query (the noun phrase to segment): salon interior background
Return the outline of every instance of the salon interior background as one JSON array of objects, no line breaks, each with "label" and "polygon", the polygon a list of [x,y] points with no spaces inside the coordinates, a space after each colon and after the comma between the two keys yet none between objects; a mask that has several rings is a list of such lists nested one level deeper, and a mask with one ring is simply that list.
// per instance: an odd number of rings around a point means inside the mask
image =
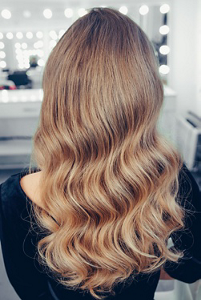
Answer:
[{"label": "salon interior background", "polygon": [[[51,50],[67,28],[80,16],[86,13],[87,9],[96,6],[104,6],[113,7],[128,15],[143,28],[153,43],[160,65],[159,70],[164,83],[170,90],[166,89],[166,112],[162,119],[164,132],[171,128],[173,142],[177,142],[178,135],[183,138],[178,146],[187,153],[192,152],[192,157],[195,156],[196,146],[192,151],[192,145],[190,150],[186,148],[193,131],[187,126],[190,131],[187,136],[185,126],[176,126],[175,117],[180,116],[186,117],[188,110],[197,116],[196,122],[201,123],[201,12],[201,0],[148,0],[144,1],[136,0],[110,0],[100,1],[90,0],[86,1],[76,0],[67,1],[61,0],[33,0],[2,0],[0,6],[0,86],[2,81],[12,80],[15,84],[10,83],[9,89],[17,88],[16,93],[5,90],[0,92],[0,166],[8,167],[9,154],[27,155],[30,151],[30,142],[25,141],[26,137],[30,140],[30,136],[33,134],[39,114],[42,99],[41,82],[44,65]],[[13,142],[5,138],[23,136],[23,141]],[[196,145],[198,138],[198,134],[194,133],[191,144]],[[193,159],[186,164],[193,169]],[[17,157],[13,162],[12,166],[17,166]],[[23,124],[19,119],[24,118]],[[30,120],[35,119],[35,124]],[[182,134],[186,134],[185,139]],[[24,76],[25,70],[27,76]]]},{"label": "salon interior background", "polygon": [[[151,31],[157,33],[157,27],[161,22],[164,16],[155,13],[156,18],[152,18],[155,8],[159,7],[163,4],[169,4],[170,10],[167,14],[167,21],[169,28],[169,32],[167,35],[167,42],[163,41],[170,47],[170,51],[167,56],[169,71],[167,77],[169,86],[175,90],[178,95],[177,100],[179,108],[183,112],[194,106],[196,112],[201,115],[201,103],[200,99],[201,87],[201,54],[201,0],[148,0],[144,1],[138,0],[102,0],[98,1],[92,0],[85,1],[77,0],[65,1],[67,0],[33,0],[35,1],[28,0],[24,1],[20,0],[1,0],[0,8],[1,12],[0,17],[0,67],[4,67],[6,62],[6,67],[11,68],[17,68],[17,63],[15,57],[15,44],[20,43],[22,51],[38,49],[39,56],[43,56],[39,62],[42,66],[47,57],[48,53],[47,41],[49,40],[48,31],[56,31],[57,35],[62,35],[62,29],[66,30],[74,20],[84,13],[84,9],[96,6],[111,6],[120,9],[122,6],[122,12],[126,13],[142,26],[150,37]],[[50,47],[54,47],[56,35],[52,32],[50,43]],[[46,15],[43,14],[45,9],[49,9],[53,12],[51,17],[46,10]],[[44,34],[43,39],[40,33],[35,37],[36,31],[40,31]],[[4,12],[5,8],[10,11],[11,17]],[[143,5],[147,5],[141,8],[141,16],[138,10]],[[7,52],[5,58],[2,52]],[[34,34],[33,39],[30,31]],[[165,68],[163,72],[168,72]],[[19,32],[22,32],[23,38]],[[20,56],[20,50],[17,55]]]},{"label": "salon interior background", "polygon": [[[156,52],[159,58],[161,76],[165,85],[165,104],[163,114],[161,119],[163,124],[162,131],[169,134],[170,129],[170,136],[181,150],[189,168],[194,170],[201,160],[201,75],[201,0],[125,0],[87,0],[1,0],[0,5],[0,87],[9,84],[9,88],[18,88],[12,91],[4,89],[0,93],[0,183],[11,175],[21,171],[21,168],[27,166],[31,149],[31,137],[36,127],[42,99],[41,80],[44,65],[49,53],[65,30],[80,16],[89,8],[102,5],[116,8],[127,14],[144,29],[155,46]],[[6,276],[0,250],[0,299],[9,300],[19,300]],[[201,174],[198,170],[193,173],[201,187]],[[156,290],[173,288],[171,280],[168,287],[166,282],[166,286],[159,286]],[[194,118],[193,123],[197,122],[197,128],[185,120]],[[36,68],[30,68],[30,62],[33,66],[39,64]],[[7,81],[8,74],[13,81]],[[188,112],[194,113],[189,117]],[[25,69],[27,77],[23,75]]]}]

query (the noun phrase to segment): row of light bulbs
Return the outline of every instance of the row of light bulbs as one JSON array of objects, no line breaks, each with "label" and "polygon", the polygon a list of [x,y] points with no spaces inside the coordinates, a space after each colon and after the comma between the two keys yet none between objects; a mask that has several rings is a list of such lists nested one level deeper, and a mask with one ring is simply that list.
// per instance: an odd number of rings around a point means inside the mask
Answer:
[{"label": "row of light bulbs", "polygon": [[[10,10],[6,9],[3,9],[1,12],[1,16],[5,19],[10,19],[12,15]],[[48,8],[43,10],[43,16],[47,19],[48,19],[52,18],[53,14],[51,9]],[[139,13],[142,15],[146,15],[149,11],[149,7],[146,5],[141,5],[139,9]],[[169,12],[170,8],[168,4],[164,4],[160,6],[160,12],[163,14],[165,14]],[[67,18],[71,18],[74,14],[74,13],[73,9],[69,8],[66,8],[64,12],[64,14]],[[81,17],[88,13],[86,9],[85,8],[81,8],[79,9],[78,10],[78,15]],[[126,15],[128,12],[128,7],[126,6],[121,6],[119,9],[120,12]],[[25,18],[30,18],[31,16],[31,12],[29,11],[24,11],[23,14]],[[107,6],[102,6],[105,7]]]},{"label": "row of light bulbs", "polygon": [[[52,30],[49,33],[49,35],[52,39],[56,40],[62,36],[65,32],[65,30],[63,29],[59,31],[57,35],[56,31]],[[31,39],[35,36],[34,35],[31,31],[27,31],[25,35],[27,39]],[[14,34],[11,32],[7,32],[5,36],[6,36],[7,39],[12,39],[14,38]],[[17,39],[23,39],[24,37],[23,33],[21,32],[17,32],[15,36],[16,36]],[[42,39],[43,37],[43,33],[42,31],[38,31],[37,33],[36,31],[36,36],[38,39]],[[0,40],[4,38],[4,35],[1,31],[0,34]]]},{"label": "row of light bulbs", "polygon": [[[65,30],[60,30],[58,34],[53,30],[49,32],[49,36],[53,39],[56,40],[62,36],[65,32]],[[169,26],[165,25],[162,25],[159,29],[160,34],[165,35],[169,33]],[[14,34],[12,32],[9,32],[5,34],[7,39],[12,39],[14,38]],[[24,37],[23,33],[21,32],[17,32],[15,35],[17,39],[23,39]],[[26,33],[26,38],[28,39],[32,39],[33,37],[33,33],[30,31]],[[39,32],[36,32],[36,37],[40,39],[43,38],[43,33],[41,31],[37,31]],[[4,36],[2,32],[0,32],[0,40],[4,38]]]},{"label": "row of light bulbs", "polygon": [[[170,51],[170,50],[169,46],[165,45],[164,45],[160,47],[159,52],[164,55],[167,55]],[[27,43],[23,42],[22,44],[19,43],[15,43],[15,48],[18,49],[27,49],[28,46]],[[34,43],[34,48],[37,49],[38,49],[43,47],[43,43],[42,41],[38,41]],[[0,58],[5,58],[6,55],[4,51],[0,51]],[[53,48],[56,44],[55,40],[51,40],[50,43],[51,48]],[[0,42],[0,49],[4,49],[3,48],[1,43],[3,42]]]},{"label": "row of light bulbs", "polygon": [[28,94],[24,92],[27,90],[23,90],[23,94],[22,94],[18,96],[15,94],[10,94],[9,91],[5,90],[0,91],[1,94],[0,103],[17,102],[38,102],[38,101],[42,102],[43,98],[43,90],[41,89],[36,93],[38,94]]},{"label": "row of light bulbs", "polygon": [[[54,47],[56,43],[56,39],[61,37],[64,34],[65,30],[61,30],[58,35],[55,31],[50,31],[49,34],[52,39],[53,39],[50,44],[50,50]],[[164,75],[169,73],[170,69],[167,65],[161,65],[159,68],[159,72]],[[139,9],[139,13],[142,15],[146,15],[149,11],[149,7],[146,5],[142,5]],[[170,48],[166,45],[162,45],[159,50],[161,54],[166,55],[170,52]],[[164,4],[160,6],[160,13],[165,14],[169,12],[170,8],[168,4]],[[164,25],[159,28],[159,32],[163,35],[169,34],[169,27],[166,25]],[[71,18],[73,15],[73,9],[68,8],[63,12],[67,18]],[[45,16],[48,20],[52,17],[52,13],[50,9],[47,9],[43,11],[44,18]],[[2,10],[1,15],[6,19],[10,19],[11,15],[10,11],[6,10]],[[24,49],[28,48],[26,43],[19,44],[21,43],[16,43],[15,45],[17,49],[21,48]],[[18,66],[22,69],[24,65],[25,66],[22,62],[22,56],[20,59],[19,52],[16,56],[19,64]],[[128,9],[125,5],[119,8],[120,12],[126,15],[128,13]],[[77,12],[80,17],[88,13],[85,9],[81,9]],[[34,44],[34,48],[38,48],[43,47],[42,42],[43,41],[39,41]],[[25,34],[28,39],[33,39],[33,33],[30,31]],[[43,32],[39,31],[36,33],[36,37],[40,39],[43,38]],[[9,39],[13,39],[14,36],[12,32],[8,32],[5,36]],[[23,32],[16,32],[16,38],[21,39],[23,38]],[[6,65],[6,61],[0,61],[0,67],[5,69]],[[0,51],[0,59],[4,59],[6,55],[4,51]],[[40,58],[38,62],[40,66],[44,66],[44,61]],[[0,50],[4,48],[4,43],[0,41]],[[3,39],[4,35],[0,31],[0,39]],[[28,56],[26,62],[26,67],[28,67]],[[28,18],[28,13],[27,16]],[[31,50],[34,51],[36,50]]]},{"label": "row of light bulbs", "polygon": [[[38,64],[40,66],[44,66],[45,62],[44,61],[41,57],[45,56],[44,55],[44,51],[40,49],[44,46],[43,40],[39,40],[33,44],[33,48],[38,49],[40,50],[24,50],[28,48],[28,44],[26,42],[22,42],[21,45],[18,41],[15,45],[16,58],[18,62],[18,67],[21,69],[28,68],[30,67],[29,60],[29,56],[32,55],[36,55],[39,57]],[[56,40],[58,39],[64,34],[65,30],[60,30],[57,35],[56,31],[52,30],[48,33],[51,39],[49,43],[49,50],[51,50],[56,44]],[[5,60],[1,60],[6,58],[6,54],[3,50],[2,52],[1,50],[4,49],[5,45],[4,43],[0,41],[0,65],[1,68],[6,68],[7,65]],[[37,32],[36,33],[36,38],[41,39],[43,36],[43,32],[39,31]],[[33,38],[33,34],[32,32],[28,32],[27,31],[26,36],[29,40]],[[19,39],[21,39],[24,37],[22,33],[18,32],[15,36]],[[12,39],[14,35],[10,32],[6,34],[7,39],[8,38],[8,34],[12,34]],[[0,31],[0,39],[2,39],[3,35]]]},{"label": "row of light bulbs", "polygon": [[[30,67],[29,60],[29,56],[32,55],[36,55],[39,57],[38,64],[40,66],[44,66],[45,62],[42,58],[44,55],[44,51],[39,48],[44,48],[44,44],[42,40],[43,36],[43,32],[38,30],[35,34],[35,36],[40,40],[38,40],[33,44],[33,48],[35,48],[35,50],[25,50],[28,48],[28,44],[26,42],[18,43],[20,42],[15,43],[15,46],[16,58],[18,62],[18,67],[21,69],[28,68]],[[61,29],[58,33],[54,30],[49,31],[49,36],[51,39],[49,42],[49,50],[51,50],[56,44],[56,40],[57,40],[65,33],[65,29]],[[6,53],[1,49],[4,49],[5,45],[1,40],[0,42],[0,67],[5,69],[7,65],[5,61],[1,59],[5,59],[6,55]],[[34,37],[34,33],[30,31],[25,34],[25,35],[28,39],[32,39]],[[17,31],[16,36],[19,39],[25,38],[22,32],[18,32]],[[7,38],[11,39],[15,36],[9,31],[6,35]],[[3,33],[0,32],[0,39],[3,39],[4,37]]]}]

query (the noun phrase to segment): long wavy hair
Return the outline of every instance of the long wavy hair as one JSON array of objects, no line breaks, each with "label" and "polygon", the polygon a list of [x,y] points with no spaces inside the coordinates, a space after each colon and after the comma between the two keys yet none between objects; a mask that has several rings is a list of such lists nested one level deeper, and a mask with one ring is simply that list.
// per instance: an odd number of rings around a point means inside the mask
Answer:
[{"label": "long wavy hair", "polygon": [[38,167],[41,171],[40,186],[40,198],[42,207],[33,204],[34,214],[38,224],[45,234],[37,244],[40,264],[45,264],[59,282],[69,288],[89,291],[94,298],[101,299],[108,293],[112,293],[114,286],[139,273],[150,273],[159,269],[167,260],[176,261],[182,257],[181,253],[167,247],[167,240],[173,232],[183,227],[184,212],[176,200],[178,189],[178,175],[181,168],[181,157],[157,131],[157,121],[163,101],[163,89],[153,48],[146,35],[139,26],[128,17],[115,10],[107,8],[94,8],[87,14],[76,21],[65,33],[51,52],[44,71],[43,84],[44,95],[37,129],[33,138],[33,155]]}]

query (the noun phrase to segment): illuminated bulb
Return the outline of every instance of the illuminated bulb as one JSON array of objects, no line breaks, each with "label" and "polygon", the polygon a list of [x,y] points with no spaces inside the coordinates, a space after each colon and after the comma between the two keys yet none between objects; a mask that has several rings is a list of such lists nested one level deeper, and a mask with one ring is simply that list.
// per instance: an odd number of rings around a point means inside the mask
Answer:
[{"label": "illuminated bulb", "polygon": [[5,45],[4,44],[3,42],[0,42],[0,49],[3,49]]},{"label": "illuminated bulb", "polygon": [[163,4],[160,8],[160,12],[163,14],[168,13],[170,9],[170,6],[167,4]]},{"label": "illuminated bulb", "polygon": [[159,32],[163,35],[165,35],[169,33],[169,27],[166,25],[164,25],[159,28]]},{"label": "illuminated bulb", "polygon": [[6,62],[4,61],[0,61],[0,66],[1,68],[5,68],[6,66]]},{"label": "illuminated bulb", "polygon": [[36,33],[36,37],[40,39],[41,38],[43,38],[43,32],[39,31]]},{"label": "illuminated bulb", "polygon": [[67,18],[71,18],[73,15],[73,10],[69,8],[67,8],[66,10],[65,8],[64,14]]},{"label": "illuminated bulb", "polygon": [[160,73],[165,75],[169,73],[170,69],[169,66],[165,65],[161,65],[159,68],[159,71]]},{"label": "illuminated bulb", "polygon": [[36,41],[38,42],[34,43],[34,48],[37,49],[43,47],[43,42],[41,41]]},{"label": "illuminated bulb", "polygon": [[29,31],[29,32],[26,33],[26,37],[29,39],[32,39],[33,37],[33,33]]},{"label": "illuminated bulb", "polygon": [[170,48],[166,45],[162,45],[164,46],[161,46],[159,50],[161,54],[166,55],[170,52]]},{"label": "illuminated bulb", "polygon": [[142,5],[139,10],[139,13],[142,15],[146,15],[149,11],[149,7],[146,5]]},{"label": "illuminated bulb", "polygon": [[21,48],[21,47],[20,43],[15,43],[15,48],[17,49]]},{"label": "illuminated bulb", "polygon": [[39,67],[40,66],[44,66],[45,63],[43,59],[39,59],[38,62]]},{"label": "illuminated bulb", "polygon": [[119,9],[120,12],[125,15],[128,13],[128,8],[125,6],[121,6]]},{"label": "illuminated bulb", "polygon": [[1,14],[3,18],[8,19],[12,18],[11,17],[11,12],[9,10],[5,9],[3,10],[2,10]]},{"label": "illuminated bulb", "polygon": [[49,32],[49,36],[53,39],[56,40],[57,38],[57,33],[53,30]]},{"label": "illuminated bulb", "polygon": [[48,19],[50,19],[52,16],[52,11],[49,9],[45,9],[43,12],[44,17]]},{"label": "illuminated bulb", "polygon": [[22,39],[23,37],[23,36],[22,32],[18,32],[17,31],[16,36],[18,39]]},{"label": "illuminated bulb", "polygon": [[0,32],[0,39],[3,39],[3,33]]},{"label": "illuminated bulb", "polygon": [[6,55],[4,51],[0,51],[0,58],[2,59],[6,57]]},{"label": "illuminated bulb", "polygon": [[7,38],[9,39],[13,39],[13,33],[12,32],[8,32],[6,35]]},{"label": "illuminated bulb", "polygon": [[22,43],[22,47],[21,45],[22,49],[27,49],[27,43]]},{"label": "illuminated bulb", "polygon": [[87,14],[87,13],[86,9],[82,8],[81,7],[78,11],[78,15],[81,17]]},{"label": "illuminated bulb", "polygon": [[59,31],[59,38],[60,38],[64,35],[65,31],[65,29],[64,31],[63,29]]},{"label": "illuminated bulb", "polygon": [[36,41],[34,44],[34,48],[37,49],[38,47],[38,43]]}]

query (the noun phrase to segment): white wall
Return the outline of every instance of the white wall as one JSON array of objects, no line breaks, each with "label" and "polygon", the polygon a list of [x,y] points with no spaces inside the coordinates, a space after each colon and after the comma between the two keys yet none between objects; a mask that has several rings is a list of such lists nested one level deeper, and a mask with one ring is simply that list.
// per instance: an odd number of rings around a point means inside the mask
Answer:
[{"label": "white wall", "polygon": [[[186,111],[191,110],[198,112],[198,102],[196,98],[197,94],[198,76],[198,68],[201,61],[198,62],[198,14],[200,10],[199,0],[174,0],[171,5],[170,20],[170,28],[169,43],[171,51],[169,55],[169,60],[170,72],[168,78],[169,86],[175,90],[177,94],[177,112],[184,115]],[[201,116],[201,104],[199,109],[199,113]]]}]

